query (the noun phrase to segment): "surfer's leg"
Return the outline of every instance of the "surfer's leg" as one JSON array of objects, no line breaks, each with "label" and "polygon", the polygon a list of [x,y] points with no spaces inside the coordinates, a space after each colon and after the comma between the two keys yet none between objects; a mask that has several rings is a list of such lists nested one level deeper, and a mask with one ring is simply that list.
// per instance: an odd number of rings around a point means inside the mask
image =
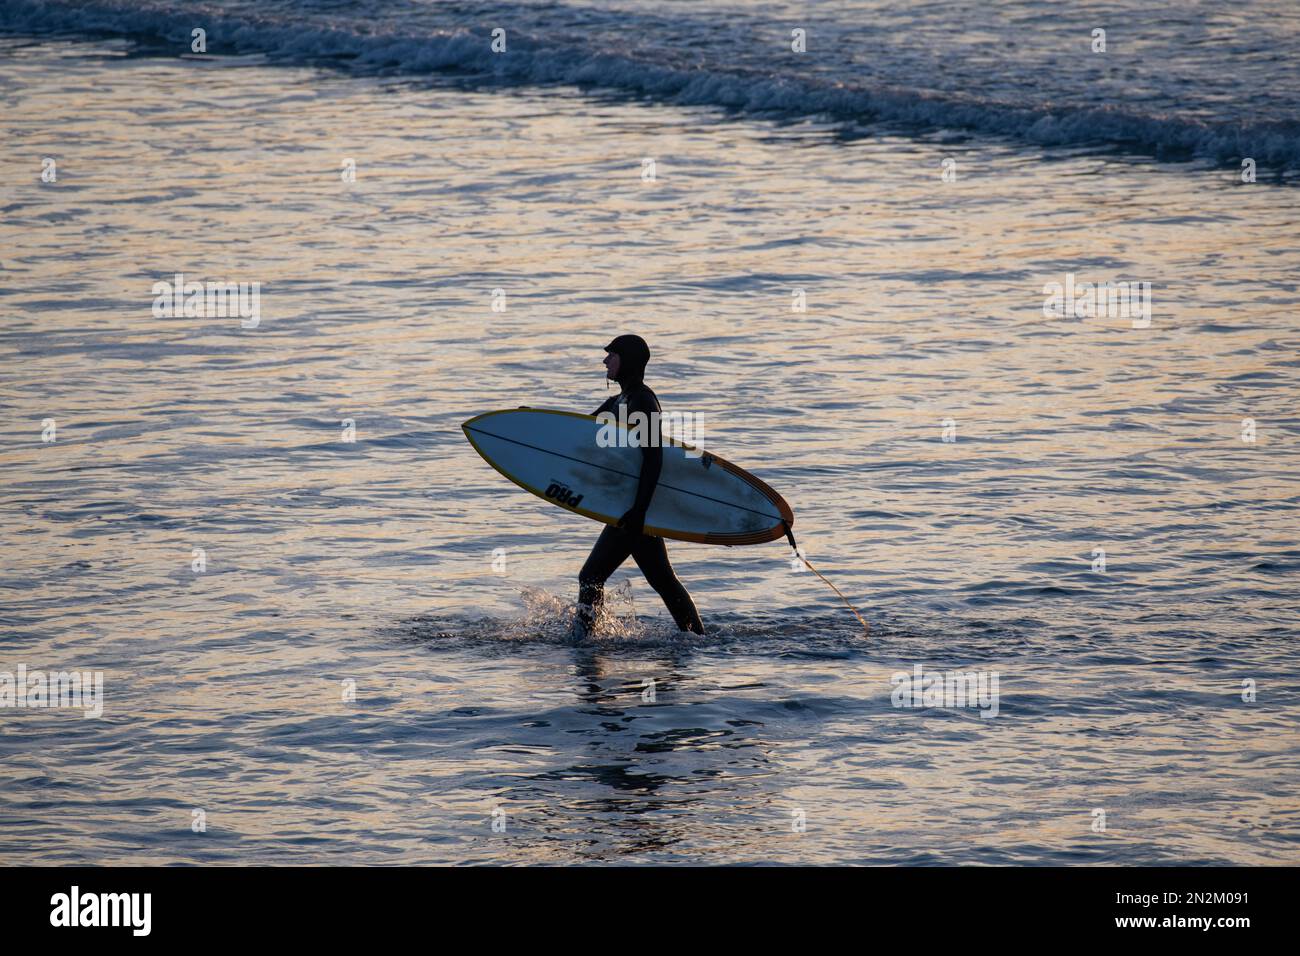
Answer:
[{"label": "surfer's leg", "polygon": [[680,630],[704,634],[702,622],[692,599],[675,574],[669,561],[664,538],[643,535],[639,535],[632,549],[632,555],[651,586],[660,595]]},{"label": "surfer's leg", "polygon": [[590,629],[603,601],[604,583],[625,560],[631,552],[631,541],[627,534],[611,526],[605,526],[579,574],[579,596],[575,625],[581,624],[584,629]]}]

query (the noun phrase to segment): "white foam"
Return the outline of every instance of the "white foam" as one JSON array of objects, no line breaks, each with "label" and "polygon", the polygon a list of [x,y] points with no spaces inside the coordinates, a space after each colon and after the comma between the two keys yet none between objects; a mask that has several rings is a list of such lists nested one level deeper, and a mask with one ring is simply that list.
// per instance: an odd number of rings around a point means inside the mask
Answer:
[{"label": "white foam", "polygon": [[[1018,103],[888,85],[852,85],[841,80],[782,74],[776,66],[765,76],[697,63],[687,70],[651,62],[644,51],[598,52],[550,36],[573,36],[572,32],[553,31],[545,37],[511,28],[509,57],[492,54],[486,37],[464,29],[421,31],[388,23],[372,26],[339,20],[234,15],[156,4],[103,2],[69,5],[28,0],[11,0],[0,8],[0,29],[10,33],[114,36],[167,42],[188,52],[191,28],[201,22],[209,37],[209,53],[260,53],[275,61],[298,63],[328,62],[336,67],[367,74],[421,74],[448,70],[465,71],[523,84],[564,83],[592,85],[687,105],[716,105],[753,113],[779,112],[994,134],[1046,146],[1083,144],[1110,145],[1177,159],[1197,157],[1227,162],[1248,155],[1263,165],[1300,167],[1300,124],[1292,120],[1219,122],[1166,114],[1145,114],[1111,106],[1084,107]],[[508,8],[494,8],[497,21],[526,24],[533,9],[523,4],[513,16]]]}]

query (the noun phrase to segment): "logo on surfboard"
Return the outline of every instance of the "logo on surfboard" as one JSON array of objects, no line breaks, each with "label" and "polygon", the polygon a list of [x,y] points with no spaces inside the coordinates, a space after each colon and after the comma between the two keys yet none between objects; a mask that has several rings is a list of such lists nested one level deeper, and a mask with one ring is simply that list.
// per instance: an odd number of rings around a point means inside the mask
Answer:
[{"label": "logo on surfboard", "polygon": [[576,508],[585,495],[575,494],[564,484],[553,480],[544,493],[546,497],[560,504]]}]

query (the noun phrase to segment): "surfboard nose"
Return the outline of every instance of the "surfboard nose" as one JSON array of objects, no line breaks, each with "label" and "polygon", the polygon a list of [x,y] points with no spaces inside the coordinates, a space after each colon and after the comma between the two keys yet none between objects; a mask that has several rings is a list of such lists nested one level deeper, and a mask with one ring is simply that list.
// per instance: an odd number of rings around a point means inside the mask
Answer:
[{"label": "surfboard nose", "polygon": [[462,423],[461,427],[468,437],[470,428],[483,419],[496,414],[500,414],[500,411],[492,412],[482,413],[471,418]]}]

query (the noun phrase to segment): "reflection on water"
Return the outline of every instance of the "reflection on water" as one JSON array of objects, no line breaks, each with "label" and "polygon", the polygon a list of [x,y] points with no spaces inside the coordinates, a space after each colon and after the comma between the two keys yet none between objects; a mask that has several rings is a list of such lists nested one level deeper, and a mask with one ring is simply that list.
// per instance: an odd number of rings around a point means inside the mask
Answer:
[{"label": "reflection on water", "polygon": [[[41,708],[1,712],[0,856],[40,862],[447,862],[1296,863],[1296,569],[1296,231],[1287,190],[1085,150],[1047,152],[934,138],[846,137],[816,122],[766,126],[699,111],[591,100],[566,90],[485,92],[260,66],[123,57],[116,46],[8,45],[3,59],[4,307],[0,393],[11,422],[0,441],[6,555],[0,665],[104,671],[105,718]],[[793,505],[800,544],[874,624],[870,639],[812,574],[794,572],[784,543],[745,548],[669,547],[710,633],[681,638],[631,567],[616,574],[613,629],[587,649],[563,644],[566,606],[598,527],[524,496],[483,464],[458,429],[471,414],[521,404],[590,410],[604,397],[600,346],[631,329],[652,343],[651,382],[667,408],[705,413],[706,443],[768,481]],[[179,272],[205,280],[262,282],[262,324],[151,315],[151,284]],[[1043,286],[1067,276],[1152,283],[1153,325],[1043,316]],[[961,708],[896,709],[889,678],[916,665],[1000,674],[999,717]],[[40,184],[31,157],[58,157],[58,184]],[[658,156],[658,182],[640,182],[644,156]],[[939,178],[944,155],[958,157],[957,182]],[[342,159],[356,159],[357,183],[339,181]]]}]

